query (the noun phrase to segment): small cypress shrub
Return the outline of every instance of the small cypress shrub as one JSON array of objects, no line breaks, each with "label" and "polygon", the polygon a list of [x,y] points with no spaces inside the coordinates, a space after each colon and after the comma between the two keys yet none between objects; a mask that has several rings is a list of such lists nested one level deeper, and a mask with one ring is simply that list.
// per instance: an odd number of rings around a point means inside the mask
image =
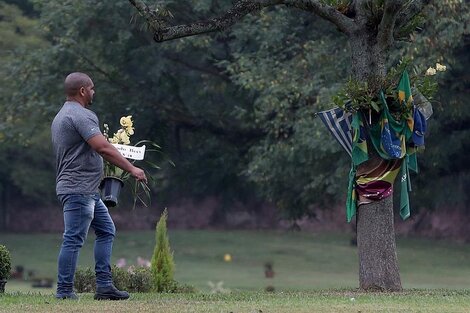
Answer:
[{"label": "small cypress shrub", "polygon": [[167,220],[168,214],[165,208],[156,227],[156,243],[151,262],[151,270],[153,282],[153,289],[158,292],[173,292],[177,289],[177,285],[174,279],[174,270],[175,266],[172,253],[170,249],[169,239],[167,233]]}]

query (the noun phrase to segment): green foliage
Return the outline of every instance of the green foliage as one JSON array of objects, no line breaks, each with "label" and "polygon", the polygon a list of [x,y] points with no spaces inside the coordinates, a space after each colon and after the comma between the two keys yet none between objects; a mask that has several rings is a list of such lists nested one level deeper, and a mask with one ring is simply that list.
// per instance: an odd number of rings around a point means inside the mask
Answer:
[{"label": "green foliage", "polygon": [[118,267],[114,264],[111,269],[113,279],[113,283],[115,287],[121,290],[127,290],[127,289],[130,284],[130,279],[131,273],[125,269],[123,268]]},{"label": "green foliage", "polygon": [[77,292],[82,293],[91,293],[96,291],[96,287],[95,274],[94,270],[90,267],[78,267],[76,270],[74,278],[74,287]]},{"label": "green foliage", "polygon": [[7,279],[10,277],[11,265],[11,258],[9,250],[4,245],[0,245],[0,279]]},{"label": "green foliage", "polygon": [[[427,67],[432,66],[437,62],[447,66],[447,71],[440,74],[439,83],[439,92],[432,97],[432,102],[434,113],[428,123],[428,133],[425,153],[419,157],[420,174],[413,179],[412,204],[413,208],[425,210],[434,209],[442,210],[449,207],[459,208],[468,212],[470,197],[466,190],[470,182],[470,169],[466,160],[467,152],[470,148],[466,139],[470,137],[470,112],[468,87],[470,83],[467,70],[470,65],[468,55],[470,47],[470,24],[466,21],[470,20],[470,7],[466,1],[444,0],[446,1],[434,1],[423,13],[425,20],[423,28],[410,35],[411,42],[405,45],[402,51],[416,64],[420,65],[420,72],[423,73]],[[452,186],[449,188],[442,188],[442,186]]]},{"label": "green foliage", "polygon": [[255,125],[264,130],[265,135],[250,147],[246,166],[241,173],[258,188],[261,197],[274,203],[286,218],[295,219],[307,214],[312,216],[315,210],[333,198],[341,188],[341,168],[336,166],[332,173],[330,161],[331,153],[335,153],[340,163],[346,162],[346,157],[341,155],[340,149],[330,140],[320,121],[314,120],[314,112],[329,106],[317,95],[322,92],[329,93],[335,90],[337,85],[347,73],[348,48],[341,43],[342,35],[321,19],[308,14],[298,13],[294,14],[290,9],[277,9],[261,11],[258,16],[247,18],[232,31],[240,45],[234,55],[234,60],[224,63],[235,83],[254,96],[252,112]]},{"label": "green foliage", "polygon": [[169,240],[167,233],[167,220],[168,214],[166,208],[158,221],[156,228],[156,243],[151,261],[151,268],[153,289],[158,292],[175,292],[177,285],[174,279],[174,273],[175,265],[173,259],[173,253],[171,252]]},{"label": "green foliage", "polygon": [[[62,104],[62,81],[69,72],[78,70],[88,72],[95,82],[97,93],[93,109],[102,121],[116,121],[120,116],[132,114],[139,123],[136,139],[149,138],[160,144],[177,166],[166,165],[152,173],[159,183],[151,187],[153,193],[159,193],[159,199],[221,195],[227,202],[260,200],[275,203],[286,217],[294,218],[313,213],[329,201],[342,202],[349,160],[321,123],[313,118],[314,112],[331,107],[331,96],[335,95],[350,75],[350,55],[346,39],[327,22],[311,14],[278,6],[245,17],[242,22],[223,32],[155,44],[143,21],[127,1],[55,1],[33,0],[38,19],[29,10],[24,14],[13,5],[1,9],[1,74],[4,79],[0,89],[0,114],[5,117],[0,124],[1,185],[10,187],[9,197],[46,204],[45,198],[53,199],[54,168],[48,135],[51,120]],[[423,204],[434,206],[435,186],[451,178],[450,169],[463,175],[458,185],[467,181],[468,168],[461,158],[468,122],[468,107],[459,104],[468,102],[465,50],[469,31],[469,8],[466,1],[433,1],[423,14],[395,34],[395,38],[407,40],[390,53],[390,69],[404,57],[411,59],[421,78],[427,68],[437,62],[447,65],[449,70],[443,74],[440,92],[433,97],[435,113],[430,122],[430,135],[425,156],[420,159],[420,194],[428,195]],[[162,21],[180,24],[215,15],[231,7],[231,1],[180,1],[166,0],[157,2]],[[351,1],[330,0],[325,2],[346,13]],[[383,1],[374,1],[369,14],[379,14],[383,8]],[[466,201],[465,193],[457,192],[450,198],[463,205]],[[358,82],[349,82],[352,94],[367,87]],[[434,90],[433,80],[429,78],[418,89]],[[161,164],[158,157],[152,157],[151,162]],[[41,179],[28,180],[28,174]],[[443,172],[447,178],[440,178],[438,172]],[[394,86],[394,80],[383,85]],[[358,105],[369,101],[358,99]],[[443,155],[441,145],[449,152]]]},{"label": "green foliage", "polygon": [[[45,118],[43,108],[38,98],[40,92],[35,91],[31,105],[25,104],[24,93],[31,86],[26,86],[20,83],[23,78],[29,80],[31,76],[16,75],[16,66],[20,64],[29,52],[39,50],[49,46],[41,33],[42,28],[36,18],[29,17],[31,10],[26,17],[16,5],[0,2],[0,44],[2,48],[0,52],[0,75],[3,79],[0,88],[0,114],[3,118],[0,124],[0,183],[4,189],[8,189],[6,196],[13,198],[20,196],[40,204],[48,203],[55,198],[54,181],[54,161],[50,156],[50,142],[48,130],[43,126],[36,128],[31,127],[32,121],[37,120],[44,124]],[[28,4],[23,1],[17,3],[23,7],[28,8]],[[26,106],[30,109],[22,111]],[[29,68],[28,73],[34,70]]]},{"label": "green foliage", "polygon": [[[150,269],[146,267],[131,267],[128,269],[120,268],[113,264],[111,271],[114,285],[121,290],[126,290],[130,292],[149,292],[152,288],[152,277]],[[95,273],[91,267],[87,267],[83,268],[78,268],[75,275],[74,284],[75,289],[80,293],[91,293],[96,291]]]},{"label": "green foliage", "polygon": [[373,109],[377,112],[381,111],[381,107],[378,101],[378,98],[375,92],[370,89],[367,82],[362,82],[352,78],[350,78],[346,83],[343,89],[338,92],[332,99],[334,105],[341,108],[346,111],[357,111],[363,109]]},{"label": "green foliage", "polygon": [[129,280],[128,290],[135,292],[148,292],[152,290],[152,274],[150,269],[146,267],[136,267],[132,269]]},{"label": "green foliage", "polygon": [[[395,66],[389,69],[386,76],[383,80],[381,90],[383,91],[386,98],[392,104],[389,104],[390,108],[399,118],[403,115],[408,114],[406,108],[395,104],[399,103],[397,87],[404,71],[408,70],[410,81],[414,97],[418,93],[429,101],[433,100],[434,96],[438,92],[437,74],[427,75],[426,71],[413,64],[411,58],[405,57]],[[367,110],[372,109],[376,112],[382,111],[382,105],[378,94],[369,87],[367,82],[362,82],[351,77],[339,92],[332,97],[333,105],[341,108],[346,111],[355,112],[361,110]]]}]

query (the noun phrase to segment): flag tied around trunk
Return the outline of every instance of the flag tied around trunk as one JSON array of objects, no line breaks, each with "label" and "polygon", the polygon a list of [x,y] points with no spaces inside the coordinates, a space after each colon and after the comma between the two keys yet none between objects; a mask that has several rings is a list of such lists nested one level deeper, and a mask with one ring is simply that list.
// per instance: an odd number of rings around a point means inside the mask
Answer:
[{"label": "flag tied around trunk", "polygon": [[[399,176],[401,189],[400,198],[400,215],[404,220],[410,216],[410,209],[408,192],[411,191],[411,185],[409,171],[418,172],[416,153],[418,148],[424,147],[424,136],[426,129],[426,120],[420,110],[414,105],[408,73],[404,70],[397,88],[399,105],[400,109],[403,113],[398,120],[390,112],[388,104],[382,91],[379,96],[382,107],[373,124],[362,111],[352,112],[345,112],[340,107],[316,113],[333,136],[351,157],[352,165],[350,170],[346,208],[346,216],[349,223],[353,217],[359,205],[381,200],[393,194],[393,183],[396,177]],[[379,158],[370,158],[369,148],[374,149]]]}]

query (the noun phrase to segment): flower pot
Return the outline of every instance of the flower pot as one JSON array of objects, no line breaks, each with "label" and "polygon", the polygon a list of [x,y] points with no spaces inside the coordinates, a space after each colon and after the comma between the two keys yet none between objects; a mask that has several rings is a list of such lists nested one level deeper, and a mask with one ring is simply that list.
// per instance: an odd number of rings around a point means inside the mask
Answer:
[{"label": "flower pot", "polygon": [[5,290],[5,286],[7,282],[8,281],[4,279],[0,279],[0,293],[4,293]]},{"label": "flower pot", "polygon": [[118,178],[114,177],[105,177],[102,181],[100,186],[102,197],[102,199],[104,203],[107,207],[115,207],[118,203],[118,199],[120,191],[124,184],[122,180]]}]

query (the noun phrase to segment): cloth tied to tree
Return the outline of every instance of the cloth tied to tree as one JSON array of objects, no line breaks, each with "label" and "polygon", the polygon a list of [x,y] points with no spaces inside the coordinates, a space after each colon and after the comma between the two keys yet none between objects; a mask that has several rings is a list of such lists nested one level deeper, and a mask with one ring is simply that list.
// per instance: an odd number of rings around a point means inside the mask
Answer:
[{"label": "cloth tied to tree", "polygon": [[[402,75],[398,88],[398,98],[403,111],[405,112],[399,120],[395,119],[390,112],[383,92],[380,93],[382,108],[378,122],[373,125],[369,125],[362,112],[355,112],[352,117],[353,142],[352,147],[352,166],[350,170],[346,208],[347,221],[350,222],[359,205],[381,200],[393,194],[393,182],[399,174],[401,187],[400,200],[400,215],[404,220],[410,216],[410,209],[408,192],[411,191],[411,184],[409,170],[418,171],[416,155],[417,147],[424,146],[424,134],[426,130],[426,121],[422,113],[413,105],[413,101],[408,74],[406,70]],[[371,160],[368,149],[371,145],[379,157]]]}]

